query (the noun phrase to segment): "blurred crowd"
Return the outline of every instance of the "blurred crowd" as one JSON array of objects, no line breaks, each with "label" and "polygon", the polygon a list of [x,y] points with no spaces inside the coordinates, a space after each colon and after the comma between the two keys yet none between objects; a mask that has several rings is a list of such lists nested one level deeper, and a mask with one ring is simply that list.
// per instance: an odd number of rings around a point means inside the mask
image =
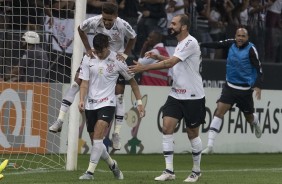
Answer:
[{"label": "blurred crowd", "polygon": [[[177,44],[175,40],[167,36],[167,29],[173,16],[177,14],[186,13],[192,21],[192,26],[190,29],[190,34],[197,38],[199,42],[209,42],[222,40],[230,38],[234,38],[236,28],[240,26],[246,27],[249,31],[250,41],[256,45],[261,62],[278,63],[282,63],[282,0],[87,0],[86,14],[86,18],[96,15],[101,14],[101,6],[103,2],[108,1],[118,3],[119,7],[119,17],[127,21],[137,33],[137,41],[131,55],[136,59],[138,59],[143,46],[149,34],[153,31],[159,31],[163,36],[163,42],[165,46],[174,46]],[[27,31],[36,31],[40,36],[43,48],[47,51],[50,62],[49,66],[50,70],[47,74],[49,75],[50,81],[69,82],[71,60],[73,47],[75,0],[0,0],[0,64],[1,74],[12,71],[12,67],[18,63],[23,54],[19,44],[23,34]],[[202,54],[204,59],[214,60],[225,59],[227,54],[225,50],[215,49],[203,49]],[[52,79],[55,74],[56,78]]]}]

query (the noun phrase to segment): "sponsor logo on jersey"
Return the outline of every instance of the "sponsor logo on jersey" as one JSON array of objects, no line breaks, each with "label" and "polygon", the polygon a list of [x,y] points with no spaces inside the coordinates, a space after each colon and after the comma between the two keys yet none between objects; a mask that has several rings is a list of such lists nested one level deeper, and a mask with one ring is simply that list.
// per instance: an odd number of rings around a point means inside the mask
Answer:
[{"label": "sponsor logo on jersey", "polygon": [[96,99],[88,99],[88,103],[91,104],[96,103],[100,103],[108,101],[108,97],[104,97],[106,98]]},{"label": "sponsor logo on jersey", "polygon": [[186,89],[180,89],[172,88],[172,91],[178,94],[185,94],[186,93]]}]

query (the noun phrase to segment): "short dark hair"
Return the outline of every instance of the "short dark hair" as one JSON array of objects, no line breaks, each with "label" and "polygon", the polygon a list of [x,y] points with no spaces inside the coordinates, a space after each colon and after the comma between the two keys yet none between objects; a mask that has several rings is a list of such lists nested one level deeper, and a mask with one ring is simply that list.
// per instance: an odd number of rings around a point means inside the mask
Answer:
[{"label": "short dark hair", "polygon": [[106,14],[115,15],[119,14],[118,13],[118,7],[116,3],[106,2],[104,2],[102,6],[102,12]]},{"label": "short dark hair", "polygon": [[187,27],[187,29],[188,31],[191,25],[191,22],[189,18],[186,14],[178,14],[180,15],[176,15],[180,17],[180,21],[181,25],[186,25]]},{"label": "short dark hair", "polygon": [[98,51],[101,51],[105,48],[109,47],[109,40],[108,36],[101,33],[98,33],[98,34],[94,36],[93,41],[93,45],[94,49]]}]

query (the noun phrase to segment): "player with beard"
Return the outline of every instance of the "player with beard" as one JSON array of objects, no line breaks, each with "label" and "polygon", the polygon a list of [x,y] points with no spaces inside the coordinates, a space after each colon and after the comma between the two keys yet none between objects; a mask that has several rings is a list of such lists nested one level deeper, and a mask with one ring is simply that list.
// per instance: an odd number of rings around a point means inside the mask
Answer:
[{"label": "player with beard", "polygon": [[200,48],[197,40],[189,34],[189,29],[191,24],[187,15],[183,14],[173,16],[169,29],[169,34],[176,37],[178,41],[178,44],[172,57],[165,57],[148,51],[145,56],[161,61],[157,63],[147,65],[143,65],[137,62],[133,62],[137,65],[129,66],[129,73],[136,73],[151,70],[155,70],[171,68],[173,81],[172,87],[166,102],[163,107],[163,126],[162,130],[163,134],[163,140],[162,144],[163,148],[163,152],[165,159],[166,167],[162,174],[154,179],[158,181],[174,180],[175,176],[173,164],[174,144],[174,138],[173,134],[177,125],[183,117],[185,121],[187,134],[192,148],[193,167],[191,174],[183,182],[196,182],[201,175],[200,165],[201,159],[202,142],[199,136],[199,126],[205,122],[205,95],[202,80],[200,73],[201,61],[202,61]]}]

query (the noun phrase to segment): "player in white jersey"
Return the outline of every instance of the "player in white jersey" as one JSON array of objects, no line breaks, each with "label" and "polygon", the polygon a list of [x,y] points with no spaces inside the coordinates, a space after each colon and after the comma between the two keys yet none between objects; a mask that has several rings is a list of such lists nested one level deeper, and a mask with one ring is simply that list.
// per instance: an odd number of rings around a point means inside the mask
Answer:
[{"label": "player in white jersey", "polygon": [[[87,32],[92,31],[95,35],[98,33],[102,33],[110,37],[110,50],[114,51],[119,53],[118,58],[127,58],[127,56],[131,51],[135,43],[136,39],[136,33],[128,23],[122,19],[117,17],[118,13],[118,8],[116,4],[105,2],[102,7],[102,15],[98,15],[85,20],[78,28],[79,33],[87,53],[89,57],[94,57],[93,52],[88,41]],[[120,130],[123,122],[124,110],[124,102],[123,97],[125,85],[125,80],[120,74],[116,87],[116,97],[118,100],[116,111],[115,121],[115,125],[112,139],[113,143],[113,148],[118,150],[121,148],[120,139]],[[67,92],[64,98],[60,109],[60,113],[57,120],[53,123],[49,130],[53,132],[60,132],[63,122],[64,117],[74,99],[75,95],[79,90],[79,86],[81,82],[81,80],[77,78],[79,69],[75,78],[75,82]],[[125,48],[125,38],[128,41]]]},{"label": "player in white jersey", "polygon": [[91,152],[89,166],[87,170],[79,179],[93,179],[93,175],[96,167],[100,159],[101,158],[107,162],[114,175],[118,179],[123,179],[123,174],[119,169],[116,161],[112,159],[107,151],[106,147],[103,143],[104,132],[108,127],[113,118],[115,112],[116,102],[115,90],[116,82],[120,73],[128,81],[137,100],[138,104],[137,109],[140,113],[140,117],[144,117],[144,108],[142,104],[141,97],[142,97],[137,83],[133,76],[127,73],[128,68],[125,61],[119,61],[116,59],[117,53],[109,50],[109,40],[108,36],[101,33],[98,33],[93,39],[94,53],[94,57],[85,56],[82,62],[79,77],[82,81],[80,88],[80,96],[79,109],[82,113],[85,110],[87,121],[87,129],[91,136],[90,136],[93,141],[93,146]]},{"label": "player in white jersey", "polygon": [[176,127],[183,117],[185,121],[187,134],[191,144],[192,150],[193,165],[192,172],[183,182],[196,182],[201,175],[200,165],[202,145],[201,139],[199,136],[199,126],[205,122],[205,94],[200,73],[201,61],[202,61],[200,48],[197,40],[192,36],[189,33],[190,22],[188,16],[184,14],[181,14],[173,17],[169,29],[169,34],[177,37],[178,44],[172,57],[168,58],[151,52],[146,53],[146,56],[162,61],[157,63],[146,65],[142,65],[138,62],[134,62],[136,65],[129,66],[129,73],[143,72],[149,70],[155,70],[167,68],[171,68],[173,81],[172,87],[167,100],[163,107],[163,126],[162,130],[163,134],[163,153],[165,158],[166,168],[161,175],[154,179],[158,181],[175,180],[175,175],[173,165],[174,141],[173,134]]}]

